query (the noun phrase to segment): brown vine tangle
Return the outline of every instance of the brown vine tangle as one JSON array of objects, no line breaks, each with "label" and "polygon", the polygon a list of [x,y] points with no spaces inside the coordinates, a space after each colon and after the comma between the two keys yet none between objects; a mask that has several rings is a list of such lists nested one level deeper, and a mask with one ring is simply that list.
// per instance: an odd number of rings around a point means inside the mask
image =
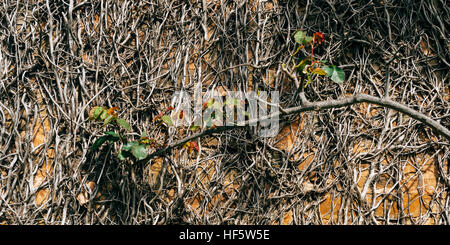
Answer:
[{"label": "brown vine tangle", "polygon": [[[385,224],[450,224],[450,146],[448,140],[450,121],[450,60],[448,32],[450,10],[447,1],[345,0],[200,0],[154,0],[150,1],[80,0],[57,1],[49,0],[6,1],[0,1],[0,224],[107,224],[111,225],[124,224],[351,224],[364,225]],[[261,138],[250,128],[218,128],[196,134],[191,131],[153,126],[153,119],[172,103],[172,96],[177,90],[192,94],[201,84],[201,91],[279,91],[282,109],[279,135],[271,138]],[[143,133],[166,147],[139,164],[116,158],[122,143],[104,144],[96,152],[89,149],[109,128],[88,120],[88,113],[94,106],[119,107],[118,116],[128,121],[133,129],[123,133],[127,139],[138,140]],[[292,38],[297,30],[324,34],[326,41],[314,50],[314,59],[326,61],[343,69],[347,79],[341,85],[319,77],[304,89],[300,80],[293,82],[280,64],[289,64],[298,46]],[[185,148],[173,146],[196,137],[200,152],[187,153]],[[303,49],[295,55],[309,58],[311,50]]]}]

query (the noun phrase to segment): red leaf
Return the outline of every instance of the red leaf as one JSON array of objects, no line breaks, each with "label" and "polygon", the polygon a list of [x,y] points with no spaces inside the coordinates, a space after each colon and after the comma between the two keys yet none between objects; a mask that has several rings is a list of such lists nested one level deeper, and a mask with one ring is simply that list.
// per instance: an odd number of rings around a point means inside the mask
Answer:
[{"label": "red leaf", "polygon": [[185,143],[184,147],[187,148],[188,153],[191,154],[192,154],[192,153],[194,149],[198,152],[199,152],[199,147],[196,142],[192,141],[190,142]]},{"label": "red leaf", "polygon": [[322,44],[320,43],[324,42],[324,34],[320,32],[317,32],[313,34],[313,37],[314,43]]},{"label": "red leaf", "polygon": [[179,116],[180,121],[182,118],[183,120],[184,115],[184,111],[182,110],[181,109]]},{"label": "red leaf", "polygon": [[202,108],[203,110],[207,108],[208,106],[208,101],[206,101],[205,103],[204,101]]},{"label": "red leaf", "polygon": [[199,151],[199,147],[196,142],[192,141],[191,144],[195,149],[198,153]]}]

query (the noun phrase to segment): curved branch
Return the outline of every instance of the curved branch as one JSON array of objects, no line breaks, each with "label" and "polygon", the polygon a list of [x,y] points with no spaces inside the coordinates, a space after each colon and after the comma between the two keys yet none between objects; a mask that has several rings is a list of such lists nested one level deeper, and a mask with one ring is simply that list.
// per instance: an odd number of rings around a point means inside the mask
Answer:
[{"label": "curved branch", "polygon": [[450,141],[450,130],[424,114],[392,100],[388,98],[380,98],[365,94],[359,94],[352,96],[337,100],[330,100],[314,102],[308,102],[305,97],[302,105],[285,109],[281,112],[274,113],[270,115],[251,120],[248,120],[242,123],[242,126],[221,126],[209,129],[179,140],[165,148],[156,151],[143,160],[143,162],[147,161],[156,156],[160,156],[168,152],[172,149],[200,137],[236,128],[243,127],[257,123],[275,117],[284,117],[290,115],[308,111],[329,109],[350,106],[359,103],[365,102],[378,105],[398,111],[407,115],[423,123],[433,129],[440,135]]},{"label": "curved branch", "polygon": [[423,123],[428,126],[434,130],[440,135],[444,137],[450,141],[450,130],[445,127],[436,121],[422,113],[412,109],[404,105],[394,101],[388,98],[380,98],[373,96],[365,94],[358,94],[353,96],[338,100],[331,100],[315,102],[308,102],[304,103],[304,105],[287,109],[284,110],[289,114],[302,112],[306,111],[326,109],[336,108],[348,106],[359,103],[365,102],[378,105],[392,109],[405,114]]}]

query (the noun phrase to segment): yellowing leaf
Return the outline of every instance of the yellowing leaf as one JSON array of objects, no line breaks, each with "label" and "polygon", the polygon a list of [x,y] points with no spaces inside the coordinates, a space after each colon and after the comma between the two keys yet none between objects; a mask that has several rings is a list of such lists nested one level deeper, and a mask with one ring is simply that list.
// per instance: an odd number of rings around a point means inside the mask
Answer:
[{"label": "yellowing leaf", "polygon": [[312,71],[312,74],[322,75],[326,75],[327,73],[322,69],[318,67],[316,69],[315,67]]}]

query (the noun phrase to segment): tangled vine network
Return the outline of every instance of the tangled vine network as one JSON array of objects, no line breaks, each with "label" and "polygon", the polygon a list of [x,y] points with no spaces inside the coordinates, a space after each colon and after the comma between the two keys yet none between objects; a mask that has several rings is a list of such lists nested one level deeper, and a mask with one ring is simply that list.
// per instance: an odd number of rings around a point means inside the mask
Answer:
[{"label": "tangled vine network", "polygon": [[[449,140],[445,133],[450,129],[449,40],[449,6],[445,0],[304,0],[198,0],[180,1],[158,0],[143,1],[113,0],[35,0],[17,1],[3,0],[0,6],[0,224],[450,224],[450,196]],[[203,91],[279,91],[281,108],[291,108],[280,122],[280,131],[276,137],[260,138],[253,128],[241,127],[198,134],[178,128],[152,127],[152,119],[171,103],[172,95],[177,91],[193,92],[198,83]],[[90,147],[103,131],[103,125],[88,121],[88,111],[95,106],[117,107],[119,116],[128,120],[134,132],[127,136],[138,138],[143,132],[161,144],[162,150],[139,162],[121,161],[115,156],[119,146],[109,143],[94,151]],[[293,36],[298,29],[308,33],[323,32],[326,42],[314,51],[314,56],[340,66],[346,73],[346,81],[340,85],[319,77],[299,94],[292,75],[282,69],[297,49]],[[194,138],[200,147],[196,154],[187,154],[186,149],[176,146]],[[340,106],[320,106],[321,101],[338,101]],[[399,111],[399,104],[417,116]],[[396,104],[386,105],[387,98]],[[313,109],[302,110],[313,103]]]}]

